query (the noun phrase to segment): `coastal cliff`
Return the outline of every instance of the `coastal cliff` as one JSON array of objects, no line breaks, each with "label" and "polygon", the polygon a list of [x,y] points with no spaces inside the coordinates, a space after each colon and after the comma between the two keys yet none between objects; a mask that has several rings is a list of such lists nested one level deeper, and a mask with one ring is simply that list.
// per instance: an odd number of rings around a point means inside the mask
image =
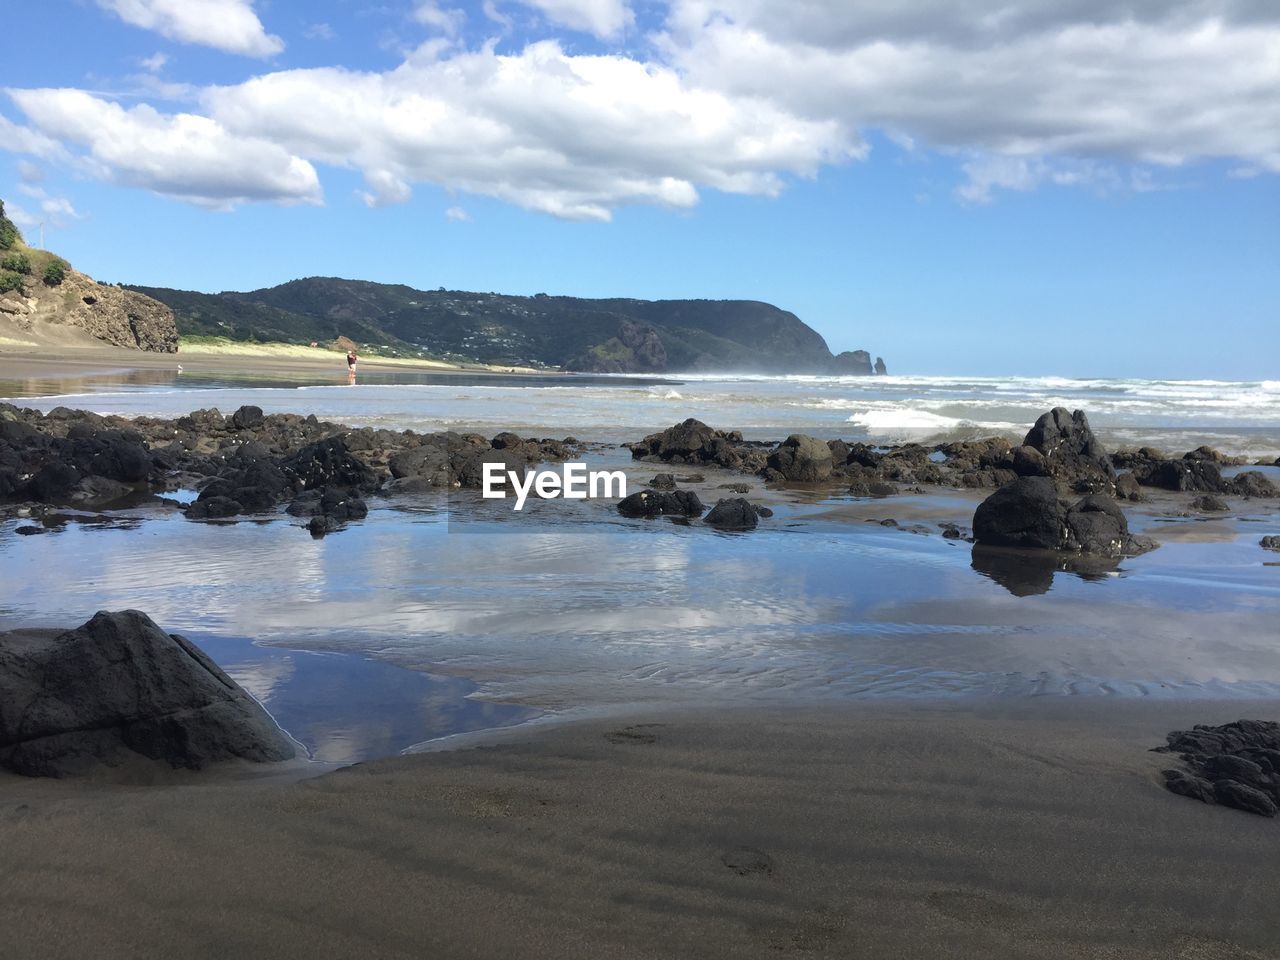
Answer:
[{"label": "coastal cliff", "polygon": [[167,306],[138,292],[98,282],[78,271],[56,255],[29,247],[15,226],[4,215],[4,203],[0,201],[0,322],[14,340],[62,342],[77,335],[86,341],[96,340],[113,346],[150,352],[175,353],[178,346],[178,331],[173,312]]}]

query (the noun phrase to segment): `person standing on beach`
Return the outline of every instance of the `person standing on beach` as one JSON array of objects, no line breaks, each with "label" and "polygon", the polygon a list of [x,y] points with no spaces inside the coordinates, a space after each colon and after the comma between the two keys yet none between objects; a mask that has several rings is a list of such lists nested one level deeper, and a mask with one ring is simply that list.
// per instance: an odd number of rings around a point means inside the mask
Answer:
[{"label": "person standing on beach", "polygon": [[354,347],[347,352],[348,373],[350,382],[354,382],[356,375],[356,365],[358,359]]}]

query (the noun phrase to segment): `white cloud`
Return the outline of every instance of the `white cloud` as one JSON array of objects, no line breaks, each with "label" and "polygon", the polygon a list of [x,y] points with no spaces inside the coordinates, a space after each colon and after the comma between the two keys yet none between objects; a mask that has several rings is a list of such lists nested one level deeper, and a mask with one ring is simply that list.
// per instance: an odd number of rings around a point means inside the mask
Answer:
[{"label": "white cloud", "polygon": [[453,37],[459,33],[465,23],[466,15],[463,10],[456,8],[442,8],[436,0],[421,0],[414,11],[414,17],[418,22],[437,30],[446,36]]},{"label": "white cloud", "polygon": [[268,34],[253,9],[252,0],[97,0],[98,5],[115,14],[129,24],[152,31],[179,42],[207,46],[227,52],[256,57],[265,57],[280,53],[285,47],[280,37]]},{"label": "white cloud", "polygon": [[48,225],[59,227],[65,226],[70,222],[82,218],[68,197],[52,195],[39,186],[23,183],[18,188],[20,192],[38,202],[45,221]]},{"label": "white cloud", "polygon": [[451,206],[445,210],[444,215],[447,221],[452,222],[468,222],[472,219],[469,213],[463,208],[459,206]]},{"label": "white cloud", "polygon": [[[1098,191],[1168,189],[1162,168],[1221,158],[1240,171],[1280,172],[1280,7],[1260,0],[1150,0],[1142,5],[1101,0],[1008,0],[976,7],[943,0],[671,0],[666,27],[649,43],[647,59],[635,54],[574,55],[551,39],[499,54],[496,42],[466,50],[459,38],[463,15],[446,0],[417,0],[409,9],[440,34],[382,73],[333,67],[272,72],[226,87],[138,83],[145,98],[184,97],[191,112],[163,113],[76,91],[14,91],[28,125],[0,119],[0,145],[57,162],[73,146],[80,163],[97,176],[204,203],[226,204],[255,199],[317,202],[321,194],[313,162],[357,170],[366,180],[358,196],[373,207],[406,201],[416,183],[493,197],[559,217],[604,220],[626,203],[690,208],[705,189],[769,196],[780,193],[789,179],[868,155],[863,131],[880,131],[919,164],[938,152],[956,159],[963,176],[954,193],[962,203],[986,204],[1000,191],[1029,191],[1052,183]],[[562,25],[603,38],[627,36],[635,17],[624,0],[485,0],[484,15],[501,26],[515,1]],[[238,7],[262,30],[247,1],[110,0],[114,10]]]},{"label": "white cloud", "polygon": [[38,183],[44,180],[45,176],[45,170],[39,165],[27,160],[19,160],[16,168],[20,178],[23,183],[32,184]]},{"label": "white cloud", "polygon": [[326,22],[318,22],[310,25],[304,31],[304,37],[308,39],[328,41],[332,40],[336,38],[336,33],[332,26]]},{"label": "white cloud", "polygon": [[158,52],[149,57],[141,58],[138,62],[141,67],[151,73],[158,73],[169,61],[169,56],[162,52]]},{"label": "white cloud", "polygon": [[373,201],[394,202],[405,197],[399,185],[420,182],[501,198],[531,209],[566,218],[608,220],[614,207],[633,202],[685,208],[696,203],[700,185],[731,192],[773,195],[783,189],[782,173],[812,175],[822,164],[841,161],[862,151],[859,140],[835,122],[802,120],[754,98],[733,98],[687,85],[675,71],[617,56],[569,56],[553,41],[529,45],[519,54],[499,55],[491,48],[445,56],[439,44],[425,46],[397,69],[381,74],[331,69],[297,70],[269,74],[236,86],[209,88],[202,99],[210,118],[235,135],[273,140],[295,155],[364,171]]},{"label": "white cloud", "polygon": [[8,90],[9,94],[41,136],[82,149],[73,159],[80,167],[99,178],[214,207],[228,207],[255,199],[287,203],[319,203],[322,197],[318,178],[312,164],[266,139],[234,134],[210,118],[189,114],[163,114],[144,104],[129,109],[78,90],[60,89]]},{"label": "white cloud", "polygon": [[986,186],[1013,189],[1054,178],[1036,174],[1036,158],[1065,157],[1116,163],[1173,166],[1205,158],[1235,158],[1280,173],[1280,7],[1244,0],[1155,0],[1141,5],[1082,0],[1051,4],[1025,0],[988,5],[986,14],[948,0],[813,0],[783,5],[760,0],[674,0],[667,29],[657,43],[693,83],[735,96],[760,96],[797,115],[830,118],[856,129],[889,129],[923,147],[1018,158],[1023,162],[979,170],[968,199],[982,200]]},{"label": "white cloud", "polygon": [[537,9],[552,23],[574,30],[589,33],[604,39],[615,39],[634,23],[634,15],[625,0],[515,0],[523,5]]}]

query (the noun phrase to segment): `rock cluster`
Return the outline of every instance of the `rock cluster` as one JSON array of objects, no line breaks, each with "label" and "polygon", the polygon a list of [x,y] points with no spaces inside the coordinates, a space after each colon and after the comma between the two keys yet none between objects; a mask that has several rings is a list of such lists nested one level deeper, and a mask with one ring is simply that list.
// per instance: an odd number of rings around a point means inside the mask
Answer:
[{"label": "rock cluster", "polygon": [[527,439],[504,433],[490,439],[471,434],[355,429],[292,414],[265,415],[260,408],[246,405],[228,417],[215,410],[199,410],[175,420],[148,418],[129,420],[58,408],[46,414],[0,403],[0,501],[106,508],[184,488],[198,489],[198,498],[185,509],[190,520],[214,520],[267,512],[289,503],[291,514],[306,519],[313,534],[329,532],[368,513],[364,498],[377,491],[404,492],[427,488],[480,487],[486,461],[520,472],[539,462],[563,461],[575,448],[563,441]]},{"label": "rock cluster", "polygon": [[1048,477],[1062,493],[1088,494],[1097,493],[1132,501],[1145,500],[1144,487],[1266,498],[1280,496],[1280,490],[1260,471],[1247,471],[1232,479],[1223,479],[1219,465],[1232,459],[1203,446],[1175,460],[1149,448],[1108,455],[1082,412],[1056,408],[1041,416],[1018,445],[999,437],[927,445],[912,443],[884,447],[794,434],[776,445],[744,441],[739,432],[717,430],[693,418],[627,445],[636,460],[652,463],[709,465],[756,475],[772,483],[843,484],[854,497],[889,496],[905,486],[936,485],[970,488],[999,488],[1023,477]]},{"label": "rock cluster", "polygon": [[195,646],[180,636],[166,634],[142,612],[127,611],[116,613],[100,612],[81,627],[55,635],[52,631],[0,634],[0,766],[23,775],[59,777],[82,774],[143,759],[181,768],[201,768],[213,762],[236,759],[260,762],[287,760],[295,755],[295,747],[266,711]]},{"label": "rock cluster", "polygon": [[1168,769],[1163,772],[1166,787],[1174,793],[1208,803],[1222,805],[1273,818],[1280,809],[1280,722],[1241,720],[1219,726],[1197,725],[1191,730],[1170,732],[1165,746],[1155,748],[1157,752],[1176,753],[1186,763],[1187,769]]},{"label": "rock cluster", "polygon": [[1073,503],[1060,499],[1056,484],[1047,477],[1022,477],[998,490],[981,503],[975,513],[973,527],[975,540],[981,545],[1076,552],[1112,557],[1135,555],[1154,548],[1154,541],[1131,535],[1125,515],[1113,499],[1100,494],[1090,494]]}]

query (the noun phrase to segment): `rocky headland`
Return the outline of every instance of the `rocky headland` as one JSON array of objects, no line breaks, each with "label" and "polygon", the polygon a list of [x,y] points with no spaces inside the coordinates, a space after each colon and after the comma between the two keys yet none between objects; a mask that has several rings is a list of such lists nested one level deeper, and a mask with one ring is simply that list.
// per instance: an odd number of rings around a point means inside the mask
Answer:
[{"label": "rocky headland", "polygon": [[4,207],[0,201],[0,323],[18,342],[62,342],[69,335],[82,334],[86,343],[95,340],[107,345],[150,352],[173,353],[178,350],[178,330],[172,310],[161,302],[135,291],[99,282],[50,253],[27,246],[17,230],[4,216]]}]

